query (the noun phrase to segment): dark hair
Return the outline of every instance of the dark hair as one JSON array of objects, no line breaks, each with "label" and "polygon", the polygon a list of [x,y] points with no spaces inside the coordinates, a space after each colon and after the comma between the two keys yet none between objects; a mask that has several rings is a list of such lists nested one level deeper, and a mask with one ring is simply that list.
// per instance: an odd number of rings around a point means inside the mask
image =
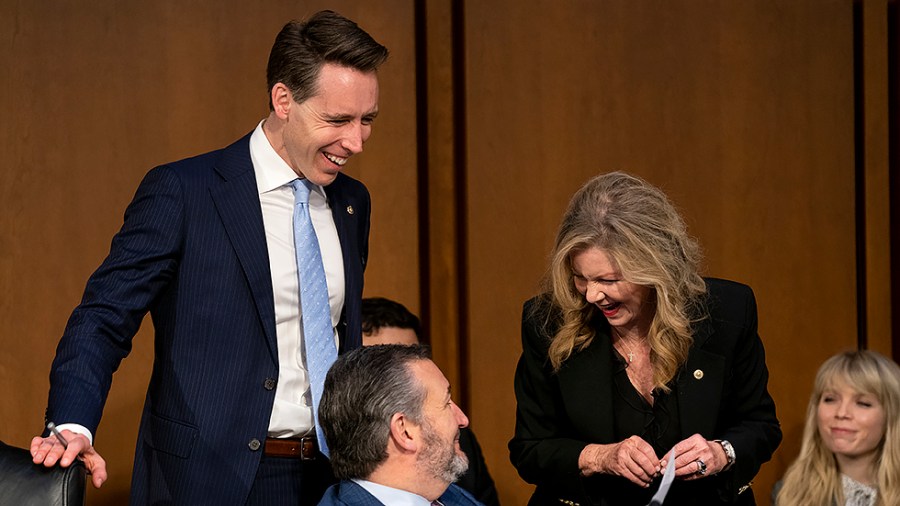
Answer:
[{"label": "dark hair", "polygon": [[329,447],[332,470],[338,479],[366,479],[388,458],[387,450],[391,419],[397,413],[402,413],[416,424],[424,423],[423,406],[427,392],[422,384],[414,376],[408,365],[414,361],[430,360],[430,348],[422,345],[375,345],[356,349],[339,357],[327,374],[319,410],[319,420]]},{"label": "dark hair", "polygon": [[362,332],[366,335],[376,334],[381,329],[385,327],[392,327],[404,329],[412,329],[420,340],[422,340],[420,319],[400,303],[383,297],[362,298]]},{"label": "dark hair", "polygon": [[388,58],[388,50],[377,42],[354,22],[330,10],[325,10],[317,13],[304,22],[295,20],[286,24],[276,37],[268,60],[267,73],[268,90],[271,110],[271,90],[279,81],[289,88],[295,101],[300,103],[317,93],[317,79],[324,63],[332,63],[366,72],[374,72]]}]

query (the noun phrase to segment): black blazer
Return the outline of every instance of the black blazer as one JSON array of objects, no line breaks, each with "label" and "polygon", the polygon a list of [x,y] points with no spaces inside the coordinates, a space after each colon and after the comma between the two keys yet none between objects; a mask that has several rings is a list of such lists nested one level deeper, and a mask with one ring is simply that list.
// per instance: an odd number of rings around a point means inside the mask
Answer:
[{"label": "black blazer", "polygon": [[[244,505],[257,471],[270,418],[279,371],[272,284],[262,214],[247,135],[227,148],[155,168],[146,175],[126,212],[123,226],[113,239],[109,255],[88,282],[82,302],[73,312],[59,345],[51,373],[48,417],[57,422],[81,423],[95,434],[115,369],[131,348],[131,341],[149,309],[155,330],[154,364],[144,406],[136,450],[130,504]],[[343,252],[346,296],[340,327],[341,352],[361,346],[360,307],[369,228],[370,204],[368,192],[360,182],[341,174],[326,190]]]},{"label": "black blazer", "polygon": [[[718,475],[691,482],[676,480],[671,493],[678,487],[691,487],[698,504],[754,504],[751,490],[744,488],[777,448],[782,436],[772,399],[767,390],[768,375],[762,343],[757,333],[757,315],[755,299],[749,286],[724,280],[707,279],[708,293],[705,300],[709,317],[697,324],[687,362],[676,376],[680,419],[683,439],[698,433],[709,439],[725,439],[733,444],[737,459],[734,467]],[[545,304],[544,299],[534,298],[524,304],[522,330],[523,350],[515,376],[517,415],[515,436],[509,443],[512,462],[523,479],[538,486],[530,504],[557,504],[560,498],[582,504],[607,504],[603,493],[612,483],[622,487],[623,478],[608,475],[580,476],[577,462],[581,451],[589,443],[614,444],[613,395],[610,328],[605,319],[599,318],[596,336],[588,347],[570,357],[557,373],[553,373],[548,358],[550,339],[557,329],[544,329],[543,313],[536,305]]]}]

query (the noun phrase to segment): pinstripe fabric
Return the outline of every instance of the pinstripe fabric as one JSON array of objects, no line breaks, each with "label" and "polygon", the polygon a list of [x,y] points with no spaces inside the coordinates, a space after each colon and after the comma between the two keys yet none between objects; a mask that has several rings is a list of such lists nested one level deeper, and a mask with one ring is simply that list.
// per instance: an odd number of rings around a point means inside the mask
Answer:
[{"label": "pinstripe fabric", "polygon": [[[88,282],[81,304],[74,310],[59,345],[53,366],[47,416],[54,420],[81,423],[102,440],[97,428],[114,371],[131,348],[131,340],[149,309],[155,329],[155,356],[136,448],[131,503],[137,505],[160,503],[203,505],[242,505],[246,500],[256,473],[274,399],[274,390],[265,389],[266,380],[279,378],[273,296],[263,223],[247,136],[225,149],[155,168],[147,174],[126,212],[123,226],[113,239],[109,255]],[[342,351],[361,344],[359,311],[368,241],[369,197],[364,185],[341,174],[327,189],[344,255],[346,302],[340,326]],[[355,208],[352,216],[345,215],[347,206]]]},{"label": "pinstripe fabric", "polygon": [[266,506],[279,505],[302,506],[316,506],[328,486],[337,482],[333,475],[328,461],[323,455],[314,460],[306,461],[298,459],[263,456],[260,463],[246,506]]}]

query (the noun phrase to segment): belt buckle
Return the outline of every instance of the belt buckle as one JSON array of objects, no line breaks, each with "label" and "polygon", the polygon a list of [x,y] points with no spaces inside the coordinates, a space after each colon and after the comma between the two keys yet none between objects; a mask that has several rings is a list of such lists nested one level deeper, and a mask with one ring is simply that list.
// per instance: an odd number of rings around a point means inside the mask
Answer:
[{"label": "belt buckle", "polygon": [[317,447],[317,443],[316,436],[312,435],[308,436],[304,436],[300,438],[300,456],[301,460],[310,461],[316,459]]}]

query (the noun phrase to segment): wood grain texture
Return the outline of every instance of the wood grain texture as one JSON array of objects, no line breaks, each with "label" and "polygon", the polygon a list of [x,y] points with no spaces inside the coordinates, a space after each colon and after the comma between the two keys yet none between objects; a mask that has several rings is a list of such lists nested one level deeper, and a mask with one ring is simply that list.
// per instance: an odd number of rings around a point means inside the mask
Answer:
[{"label": "wood grain texture", "polygon": [[[4,204],[0,217],[0,318],[5,324],[0,339],[0,387],[4,400],[0,407],[0,439],[24,448],[42,428],[50,362],[69,313],[78,302],[86,280],[108,251],[110,239],[122,222],[122,214],[143,174],[155,165],[223,147],[253,129],[268,113],[265,68],[273,38],[285,23],[328,7],[354,20],[392,51],[380,75],[382,111],[364,153],[350,162],[347,172],[367,183],[375,201],[366,293],[390,295],[418,307],[416,182],[412,2],[395,0],[375,3],[353,1],[265,2],[122,2],[103,0],[87,5],[51,0],[44,2],[0,2],[0,105],[5,115],[0,130],[0,198]],[[110,465],[110,479],[102,489],[88,492],[90,505],[126,504],[138,421],[153,357],[151,325],[148,318],[131,354],[118,371],[95,444]]]},{"label": "wood grain texture", "polygon": [[[469,386],[468,413],[505,504],[524,504],[531,491],[510,466],[506,446],[514,427],[512,377],[518,355],[521,302],[536,292],[560,217],[572,193],[594,174],[619,168],[643,176],[669,193],[706,251],[706,274],[743,281],[755,289],[775,400],[786,440],[754,484],[760,504],[797,452],[805,406],[815,370],[827,356],[856,344],[854,175],[853,28],[851,0],[742,1],[672,0],[662,3],[645,0],[426,1],[427,164],[417,167],[422,128],[417,123],[414,1],[268,1],[264,7],[238,2],[127,3],[103,0],[87,6],[52,0],[39,2],[0,2],[0,105],[5,114],[0,130],[0,321],[5,322],[0,359],[0,439],[23,447],[40,428],[48,388],[47,375],[58,338],[89,274],[102,259],[140,178],[151,166],[221,147],[252,129],[267,114],[264,69],[272,39],[285,22],[329,7],[355,20],[392,51],[380,73],[381,111],[364,154],[350,162],[348,173],[364,181],[372,192],[373,212],[366,294],[396,298],[418,313],[426,300],[436,359],[458,392]],[[888,353],[890,342],[881,340],[890,324],[886,238],[884,98],[884,34],[866,31],[867,203],[868,314],[872,347]],[[127,494],[137,423],[152,359],[152,329],[147,321],[115,380],[96,446],[112,463],[110,483],[89,495],[90,504],[122,504]],[[881,27],[884,1],[866,2],[866,29]],[[455,83],[453,48],[464,48],[462,91]],[[460,7],[464,24],[454,30],[449,16]],[[455,110],[460,92],[464,100],[463,118]],[[427,196],[418,193],[422,177],[427,178]],[[429,266],[424,280],[419,269],[425,257]]]},{"label": "wood grain texture", "polygon": [[[706,274],[743,281],[754,287],[759,301],[760,332],[766,345],[772,392],[785,430],[785,444],[757,478],[755,487],[762,502],[796,452],[812,375],[824,358],[855,343],[855,272],[853,204],[853,82],[851,3],[846,1],[748,2],[688,1],[656,2],[516,2],[466,3],[467,145],[471,365],[471,416],[507,504],[524,504],[529,493],[509,466],[505,445],[513,430],[515,403],[510,386],[517,356],[521,302],[535,292],[560,218],[569,197],[590,176],[617,168],[632,172],[663,188],[680,208],[706,252]],[[510,385],[498,393],[494,385]]]},{"label": "wood grain texture", "polygon": [[884,274],[891,272],[890,257],[890,202],[888,76],[888,17],[887,0],[860,2],[862,13],[862,36],[863,138],[864,162],[865,200],[864,206],[865,222],[867,337],[868,348],[891,356],[892,300],[890,276]]}]

